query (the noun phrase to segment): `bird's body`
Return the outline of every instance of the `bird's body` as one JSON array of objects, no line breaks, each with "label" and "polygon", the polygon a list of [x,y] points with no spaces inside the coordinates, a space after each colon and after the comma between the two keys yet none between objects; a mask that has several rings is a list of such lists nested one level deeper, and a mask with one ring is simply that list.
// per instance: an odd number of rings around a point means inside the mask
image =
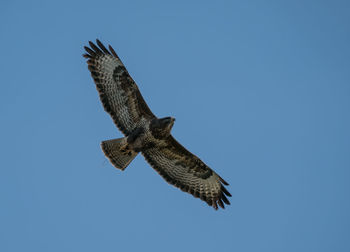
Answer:
[{"label": "bird's body", "polygon": [[89,42],[91,48],[85,47],[87,54],[83,54],[88,60],[88,66],[95,83],[105,110],[109,113],[115,123],[126,137],[104,141],[100,144],[106,156],[116,168],[124,170],[137,155],[139,152],[143,155],[147,161],[166,181],[202,200],[217,209],[218,205],[224,209],[224,203],[230,204],[226,196],[231,196],[224,186],[229,184],[224,180],[197,157],[186,149],[172,137],[171,132],[175,119],[171,117],[157,118],[151,111],[145,102],[136,84],[128,73],[125,67],[111,46],[108,51],[98,39],[97,46],[91,42]]},{"label": "bird's body", "polygon": [[176,119],[169,117],[159,119],[154,117],[151,121],[147,121],[139,125],[125,138],[126,149],[137,152],[144,152],[153,147],[157,145],[159,147],[166,147],[166,140],[170,134],[171,129],[175,120]]}]

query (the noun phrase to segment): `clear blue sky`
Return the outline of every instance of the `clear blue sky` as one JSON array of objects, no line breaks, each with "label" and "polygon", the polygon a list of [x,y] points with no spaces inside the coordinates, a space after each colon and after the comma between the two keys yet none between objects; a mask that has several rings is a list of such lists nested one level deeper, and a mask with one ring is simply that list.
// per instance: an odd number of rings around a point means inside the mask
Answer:
[{"label": "clear blue sky", "polygon": [[[0,8],[1,59],[0,128],[0,251],[85,251],[184,251],[295,252],[350,251],[350,1],[277,1],[53,1],[1,1]],[[145,99],[156,116],[176,116],[173,135],[230,183],[231,206],[222,211],[215,211],[199,200],[167,184],[140,156],[123,172],[112,167],[100,151],[100,141],[122,136],[104,111],[82,55],[84,44],[97,38],[113,46],[138,84]]]}]

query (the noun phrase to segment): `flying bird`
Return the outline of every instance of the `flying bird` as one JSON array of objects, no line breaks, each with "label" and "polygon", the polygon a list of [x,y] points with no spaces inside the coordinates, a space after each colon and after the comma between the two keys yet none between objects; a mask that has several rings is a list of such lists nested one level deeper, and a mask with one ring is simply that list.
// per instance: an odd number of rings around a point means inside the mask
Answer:
[{"label": "flying bird", "polygon": [[221,208],[225,208],[225,204],[229,205],[230,203],[226,196],[231,197],[231,195],[224,186],[229,184],[223,179],[196,156],[181,145],[171,134],[171,130],[174,124],[175,118],[171,117],[157,118],[152,112],[146,103],[137,86],[113,48],[109,45],[108,49],[98,40],[96,40],[96,46],[93,42],[89,41],[89,47],[85,46],[86,53],[82,55],[87,59],[88,68],[95,83],[101,101],[106,112],[109,113],[116,125],[125,137],[101,142],[101,147],[105,155],[114,166],[123,171],[140,152],[149,164],[169,183],[194,196],[204,201],[210,206],[217,210],[219,205]]}]

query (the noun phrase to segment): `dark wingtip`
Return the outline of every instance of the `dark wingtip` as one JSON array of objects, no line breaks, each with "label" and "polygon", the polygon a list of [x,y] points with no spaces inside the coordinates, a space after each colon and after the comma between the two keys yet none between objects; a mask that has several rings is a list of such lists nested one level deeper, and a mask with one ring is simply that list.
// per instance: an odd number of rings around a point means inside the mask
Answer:
[{"label": "dark wingtip", "polygon": [[120,58],[118,56],[110,44],[109,47],[108,45],[109,49],[113,56],[114,56],[118,59]]},{"label": "dark wingtip", "polygon": [[93,50],[86,46],[84,46],[84,48],[89,55],[94,56],[96,54]]},{"label": "dark wingtip", "polygon": [[219,180],[225,185],[227,186],[230,184],[228,183],[224,180],[224,179],[219,176]]},{"label": "dark wingtip", "polygon": [[217,202],[219,206],[223,209],[225,209],[225,207],[221,199],[220,198]]},{"label": "dark wingtip", "polygon": [[96,52],[94,53],[102,54],[103,53],[100,48],[96,46],[93,42],[89,41],[89,44],[91,48]]},{"label": "dark wingtip", "polygon": [[221,186],[221,188],[222,192],[228,196],[229,197],[233,196],[227,191],[227,189],[223,186]]},{"label": "dark wingtip", "polygon": [[228,205],[230,205],[230,203],[228,199],[227,198],[223,192],[221,195],[221,201],[222,199],[224,203]]},{"label": "dark wingtip", "polygon": [[88,41],[88,45],[89,44],[92,49],[95,45],[95,44],[91,41]]},{"label": "dark wingtip", "polygon": [[105,54],[111,55],[111,54],[101,42],[99,39],[96,39],[96,42],[97,44],[102,50]]}]

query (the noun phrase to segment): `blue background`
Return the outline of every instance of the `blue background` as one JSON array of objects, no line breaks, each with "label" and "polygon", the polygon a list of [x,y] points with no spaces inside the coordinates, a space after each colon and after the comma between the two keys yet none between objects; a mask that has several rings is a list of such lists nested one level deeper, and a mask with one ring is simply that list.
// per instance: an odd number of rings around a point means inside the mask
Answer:
[{"label": "blue background", "polygon": [[[1,61],[0,130],[0,251],[6,251],[290,251],[350,251],[350,27],[350,1],[299,1],[10,1],[2,1],[0,5]],[[176,116],[173,135],[230,183],[231,205],[226,210],[215,211],[199,200],[167,184],[139,155],[123,173],[112,167],[100,150],[100,141],[121,136],[108,115],[104,112],[82,54],[84,44],[97,38],[114,47],[138,85],[146,101],[157,116]]]}]

